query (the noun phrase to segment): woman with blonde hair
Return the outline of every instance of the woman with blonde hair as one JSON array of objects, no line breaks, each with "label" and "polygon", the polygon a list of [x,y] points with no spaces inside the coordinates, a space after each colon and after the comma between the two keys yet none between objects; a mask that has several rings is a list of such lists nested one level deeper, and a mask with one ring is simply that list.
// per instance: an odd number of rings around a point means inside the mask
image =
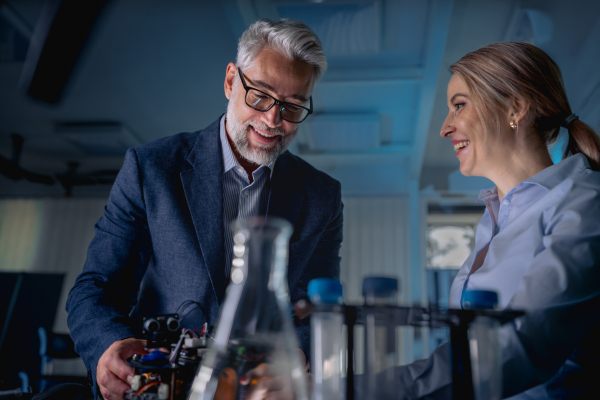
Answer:
[{"label": "woman with blonde hair", "polygon": [[[463,296],[466,290],[492,290],[498,293],[500,309],[524,310],[527,314],[499,328],[502,352],[503,396],[512,400],[553,399],[597,399],[600,392],[600,349],[596,342],[600,335],[600,171],[600,137],[573,113],[568,101],[559,68],[547,54],[535,46],[523,43],[505,42],[488,45],[468,54],[450,67],[452,73],[447,92],[449,112],[439,135],[449,138],[459,160],[461,174],[487,177],[496,184],[494,188],[482,190],[479,196],[487,208],[476,230],[475,247],[459,271],[451,287],[449,307],[463,309]],[[395,369],[399,399],[447,399],[452,397],[451,354],[447,343],[436,349],[430,357]],[[558,140],[561,126],[568,130],[568,140],[562,161],[554,165],[547,146]]]},{"label": "woman with blonde hair", "polygon": [[[449,68],[452,73],[447,92],[449,112],[440,133],[443,138],[450,138],[459,161],[461,174],[488,177],[496,186],[492,189],[482,190],[479,197],[485,204],[486,210],[477,228],[475,249],[462,266],[451,287],[450,308],[461,308],[465,290],[482,289],[498,291],[500,309],[525,309],[526,315],[500,328],[503,358],[504,396],[519,399],[591,398],[598,395],[600,363],[600,351],[595,339],[600,338],[600,179],[600,137],[574,113],[569,104],[559,68],[547,54],[537,47],[524,43],[506,42],[488,45],[468,54]],[[554,165],[547,146],[558,140],[561,126],[568,130],[568,140],[562,161]]]}]

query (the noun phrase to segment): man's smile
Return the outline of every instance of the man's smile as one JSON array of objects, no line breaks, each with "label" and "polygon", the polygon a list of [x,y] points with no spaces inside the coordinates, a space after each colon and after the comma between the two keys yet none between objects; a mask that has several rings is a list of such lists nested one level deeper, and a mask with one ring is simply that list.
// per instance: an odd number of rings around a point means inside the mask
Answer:
[{"label": "man's smile", "polygon": [[273,134],[260,129],[253,126],[249,126],[250,129],[252,134],[257,141],[264,144],[271,144],[277,141],[280,135],[276,134]]}]

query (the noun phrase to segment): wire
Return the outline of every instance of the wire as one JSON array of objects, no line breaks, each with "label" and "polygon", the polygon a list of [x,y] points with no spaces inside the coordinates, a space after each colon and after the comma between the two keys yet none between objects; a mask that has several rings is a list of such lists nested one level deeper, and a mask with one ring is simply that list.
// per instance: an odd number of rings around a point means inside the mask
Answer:
[{"label": "wire", "polygon": [[185,339],[188,334],[193,338],[197,336],[195,334],[192,330],[185,328],[184,327],[181,334],[176,346],[171,355],[169,359],[169,363],[172,364],[176,363],[179,356],[179,352],[181,351],[181,348]]},{"label": "wire", "polygon": [[203,325],[202,329],[195,329],[192,331],[197,332],[201,332],[197,334],[199,338],[200,337],[208,337],[208,325],[206,321]]},{"label": "wire", "polygon": [[144,392],[151,387],[157,385],[161,383],[162,382],[157,381],[153,381],[145,385],[141,388],[135,393],[135,396],[139,396],[140,394]]}]

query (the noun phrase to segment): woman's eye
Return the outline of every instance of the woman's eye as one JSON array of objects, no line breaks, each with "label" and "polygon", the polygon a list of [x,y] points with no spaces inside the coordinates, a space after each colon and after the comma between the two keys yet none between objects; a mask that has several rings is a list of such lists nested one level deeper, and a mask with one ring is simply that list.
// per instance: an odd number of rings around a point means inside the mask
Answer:
[{"label": "woman's eye", "polygon": [[454,114],[457,115],[465,105],[465,103],[456,103],[452,106],[454,106]]}]

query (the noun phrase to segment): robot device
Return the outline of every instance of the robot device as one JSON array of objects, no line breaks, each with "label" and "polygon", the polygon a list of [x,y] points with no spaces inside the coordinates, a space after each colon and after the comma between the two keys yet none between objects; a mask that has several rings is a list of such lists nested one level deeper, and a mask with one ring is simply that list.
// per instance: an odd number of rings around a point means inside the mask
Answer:
[{"label": "robot device", "polygon": [[147,341],[147,349],[152,349],[152,353],[145,355],[135,355],[127,360],[127,364],[134,368],[134,375],[131,385],[131,389],[125,393],[124,400],[184,400],[192,383],[198,367],[206,350],[206,342],[207,330],[205,324],[202,330],[180,329],[179,318],[176,313],[143,318],[143,326],[142,333]]}]

